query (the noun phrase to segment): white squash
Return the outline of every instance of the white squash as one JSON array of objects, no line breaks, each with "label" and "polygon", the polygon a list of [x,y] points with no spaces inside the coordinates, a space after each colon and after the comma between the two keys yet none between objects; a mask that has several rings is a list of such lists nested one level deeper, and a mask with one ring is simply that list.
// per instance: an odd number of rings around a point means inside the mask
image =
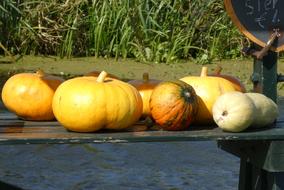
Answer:
[{"label": "white squash", "polygon": [[257,128],[264,127],[268,125],[273,123],[275,121],[279,114],[278,106],[277,105],[273,100],[262,94],[258,93],[246,93],[247,96],[251,99],[254,104],[256,108],[255,114],[255,118],[252,124],[251,123],[251,127]]},{"label": "white squash", "polygon": [[215,122],[218,126],[219,127],[225,131],[234,132],[240,132],[246,129],[251,125],[254,120],[254,116],[255,108],[254,104],[248,96],[241,92],[235,91],[231,92],[228,92],[218,97],[216,101],[213,106],[212,113],[213,111],[213,118]]}]

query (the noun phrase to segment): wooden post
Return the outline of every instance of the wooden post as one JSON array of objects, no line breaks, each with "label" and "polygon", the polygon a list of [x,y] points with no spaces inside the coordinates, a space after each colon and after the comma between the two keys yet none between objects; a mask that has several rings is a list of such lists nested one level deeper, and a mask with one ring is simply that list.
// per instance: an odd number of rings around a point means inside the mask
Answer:
[{"label": "wooden post", "polygon": [[254,70],[251,79],[254,85],[254,89],[252,89],[256,92],[262,93],[267,96],[269,97],[276,102],[277,102],[277,65],[278,53],[270,51],[269,51],[267,55],[262,58],[264,59],[254,59]]},{"label": "wooden post", "polygon": [[[230,141],[219,141],[218,144],[220,148],[237,156],[240,158],[239,188],[239,190],[277,190],[284,189],[284,141],[267,141],[259,139],[255,141]],[[277,61],[278,55],[276,52],[268,51],[268,53],[261,59],[254,58],[254,69],[251,77],[254,92],[262,93],[270,98],[277,103],[277,84],[278,80],[277,69]]]}]

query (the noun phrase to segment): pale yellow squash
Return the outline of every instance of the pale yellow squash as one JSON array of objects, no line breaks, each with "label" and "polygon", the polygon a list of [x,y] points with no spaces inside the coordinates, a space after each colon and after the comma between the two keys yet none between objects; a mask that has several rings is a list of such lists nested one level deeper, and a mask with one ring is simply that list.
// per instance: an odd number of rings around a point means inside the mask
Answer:
[{"label": "pale yellow squash", "polygon": [[279,114],[278,106],[277,105],[273,100],[262,94],[258,93],[254,93],[250,92],[251,93],[246,93],[246,94],[253,102],[256,108],[255,114],[255,118],[251,126],[256,128],[263,127],[267,126],[271,124],[275,121]]},{"label": "pale yellow squash", "polygon": [[234,132],[240,132],[246,129],[253,123],[255,116],[255,111],[256,109],[253,103],[249,97],[245,94],[237,91],[233,92],[229,92],[222,95],[217,99],[213,107],[213,117],[215,122],[219,127],[225,131]]}]

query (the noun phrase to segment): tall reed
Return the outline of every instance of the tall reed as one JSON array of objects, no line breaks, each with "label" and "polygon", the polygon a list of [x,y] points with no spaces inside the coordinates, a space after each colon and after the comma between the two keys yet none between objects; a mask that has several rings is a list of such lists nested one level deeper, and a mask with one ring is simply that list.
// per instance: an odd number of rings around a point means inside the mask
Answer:
[{"label": "tall reed", "polygon": [[[2,0],[0,3],[0,43],[2,44],[3,48],[0,48],[0,52],[1,54],[1,50],[7,52],[8,47],[10,47],[9,50],[14,44],[13,37],[14,33],[17,33],[17,26],[19,22],[19,17],[20,19],[21,14],[20,10],[18,8],[19,2],[16,2],[12,0]],[[6,48],[7,46],[7,50]]]},{"label": "tall reed", "polygon": [[[62,57],[83,56],[97,56],[121,58],[131,57],[143,61],[172,63],[179,59],[194,59],[201,63],[209,63],[212,59],[233,58],[241,56],[240,49],[242,45],[246,40],[232,24],[224,9],[222,0],[213,0],[209,1],[199,0],[109,0],[105,1],[95,0],[67,0],[63,1],[51,0],[41,1],[31,0],[27,1],[21,0],[2,0],[0,4],[1,33],[0,42],[8,41],[14,43],[5,43],[14,53],[31,54],[45,54],[58,55]],[[15,23],[11,31],[6,20]],[[9,30],[9,35],[5,34]]]}]

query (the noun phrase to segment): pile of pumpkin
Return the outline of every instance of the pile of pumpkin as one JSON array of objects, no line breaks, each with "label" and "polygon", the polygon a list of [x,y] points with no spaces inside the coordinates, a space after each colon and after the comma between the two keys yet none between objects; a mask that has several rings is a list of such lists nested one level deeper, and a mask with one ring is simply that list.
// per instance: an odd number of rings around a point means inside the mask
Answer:
[{"label": "pile of pumpkin", "polygon": [[182,130],[186,129],[191,125],[211,125],[215,123],[224,130],[234,132],[239,132],[251,127],[261,127],[266,126],[274,122],[278,115],[278,109],[276,104],[270,99],[262,94],[254,93],[246,93],[243,85],[237,78],[227,75],[220,75],[220,69],[213,75],[208,75],[207,67],[202,67],[201,76],[187,76],[179,80],[165,81],[150,79],[148,74],[144,73],[143,80],[132,80],[124,82],[114,75],[108,74],[104,71],[100,72],[90,72],[85,75],[66,80],[56,76],[46,74],[41,71],[34,73],[23,73],[17,74],[8,79],[4,85],[2,91],[2,100],[7,109],[14,113],[19,117],[25,120],[30,120],[43,121],[56,119],[68,130],[78,132],[94,132],[101,129],[120,130],[130,127],[140,119],[150,118],[164,130]]}]

